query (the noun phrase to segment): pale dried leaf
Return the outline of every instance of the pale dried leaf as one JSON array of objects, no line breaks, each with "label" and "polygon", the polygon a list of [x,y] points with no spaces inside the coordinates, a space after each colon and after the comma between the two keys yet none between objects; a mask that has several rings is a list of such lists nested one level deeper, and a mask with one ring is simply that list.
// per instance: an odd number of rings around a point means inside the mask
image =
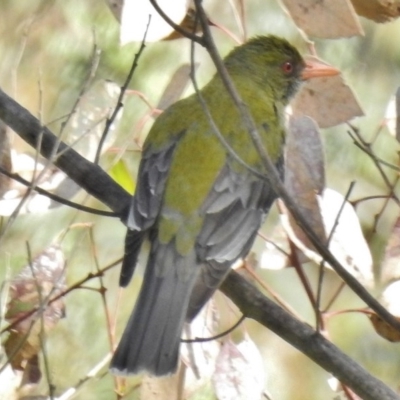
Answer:
[{"label": "pale dried leaf", "polygon": [[281,0],[286,7],[297,26],[301,29],[308,35],[323,38],[333,38],[349,37],[364,34],[363,30],[352,5],[349,0]]},{"label": "pale dried leaf", "polygon": [[[81,97],[78,109],[72,116],[66,135],[66,142],[83,156],[93,162],[103,132],[106,121],[115,108],[120,89],[114,82],[99,80],[94,82],[87,92]],[[35,158],[29,155],[12,153],[12,159],[13,171],[29,182],[40,175],[40,179],[35,179],[35,185],[63,198],[71,199],[81,188],[62,172],[56,169],[47,167]],[[19,205],[22,198],[27,192],[27,186],[12,180],[11,186],[0,201],[0,215],[10,216]],[[61,204],[51,200],[47,197],[32,191],[23,205],[18,214],[43,212],[51,208],[57,207]],[[121,118],[122,110],[111,125],[101,152],[107,151],[114,142],[115,138],[113,134]]]},{"label": "pale dried leaf", "polygon": [[165,110],[167,108],[172,104],[179,100],[182,94],[186,88],[190,80],[190,75],[192,68],[195,73],[200,63],[194,63],[194,65],[188,64],[183,64],[175,71],[170,80],[162,95],[156,108],[161,110]]},{"label": "pale dried leaf", "polygon": [[398,99],[396,95],[393,95],[390,99],[385,112],[385,125],[391,135],[395,136],[399,142],[399,138],[396,133],[397,129],[397,113],[398,105],[400,109],[400,105],[396,104],[399,102],[400,104],[400,99]]},{"label": "pale dried leaf", "polygon": [[[354,276],[363,284],[369,287],[373,286],[374,279],[373,274],[373,263],[371,253],[362,232],[359,220],[351,204],[347,202],[344,204],[344,197],[340,194],[326,187],[322,196],[317,196],[320,211],[324,227],[326,237],[328,238],[334,228],[332,236],[329,243],[329,249],[338,261]],[[289,237],[300,251],[309,259],[318,264],[322,262],[321,256],[315,252],[312,246],[306,244],[302,236],[298,237],[298,231],[293,231],[293,225],[288,223],[288,218],[286,214],[281,214],[281,221]]]},{"label": "pale dried leaf", "polygon": [[394,136],[399,143],[400,141],[400,86],[394,95],[390,99],[386,109],[385,116],[385,123],[388,130],[390,134]]},{"label": "pale dried leaf", "polygon": [[[173,28],[159,15],[148,0],[125,0],[123,6],[121,18],[120,40],[121,46],[131,42],[142,42],[150,16],[151,15],[150,25],[146,37],[146,42],[152,42],[157,41],[169,35],[173,32]],[[188,7],[188,0],[158,0],[157,2],[160,7],[169,18],[177,24],[181,23],[187,13]]]},{"label": "pale dried leaf", "polygon": [[336,377],[332,376],[330,377],[329,377],[327,381],[329,386],[335,394],[335,396],[331,398],[333,399],[331,400],[350,400],[348,393],[351,393],[351,400],[363,400],[359,397],[347,387],[346,389],[347,393],[348,394],[345,393],[343,389],[343,385]]},{"label": "pale dried leaf", "polygon": [[264,387],[265,380],[263,364],[262,358],[256,346],[250,338],[246,336],[245,340],[237,345],[230,340],[228,340],[223,344],[219,355],[217,361],[216,369],[213,378],[213,383],[218,400],[254,400],[261,399]]},{"label": "pale dried leaf", "polygon": [[268,240],[265,244],[265,249],[262,253],[260,261],[260,267],[264,269],[278,270],[287,267],[289,263],[288,255],[290,251],[287,235],[281,224],[278,224],[270,235],[268,235]]},{"label": "pale dried leaf", "polygon": [[[25,154],[16,154],[13,150],[11,153],[12,158],[13,172],[19,174],[21,177],[30,182],[40,174],[40,180],[35,179],[35,184],[46,190],[51,191],[55,190],[60,184],[65,179],[66,175],[60,171],[49,168],[45,170],[45,166],[34,158]],[[11,180],[11,184],[10,188],[4,195],[2,200],[0,200],[0,215],[7,216],[11,215],[19,205],[22,198],[27,192],[27,186],[20,183],[15,180]],[[32,191],[23,205],[19,210],[19,214],[42,212],[49,209],[51,202],[49,198],[38,194],[34,191]]]},{"label": "pale dried leaf", "polygon": [[342,76],[333,76],[335,77],[317,78],[311,79],[305,83],[295,98],[292,103],[293,115],[296,116],[307,115],[316,121],[319,127],[324,128],[334,126],[347,121],[355,117],[364,115],[360,106],[352,91],[343,81]]},{"label": "pale dried leaf", "polygon": [[385,305],[389,312],[398,317],[400,317],[400,281],[398,281],[391,283],[384,291],[382,297],[382,303]]},{"label": "pale dried leaf", "polygon": [[[220,348],[219,343],[215,340],[192,343],[183,343],[181,346],[181,359],[186,367],[184,392],[186,398],[208,383],[214,371],[216,361]],[[217,330],[219,315],[212,299],[200,312],[190,324],[185,326],[183,337],[192,339],[195,338],[209,338],[214,336],[218,333]]]},{"label": "pale dried leaf", "polygon": [[387,22],[399,17],[400,13],[400,0],[351,0],[357,14],[364,17],[372,20],[376,22],[382,23]]},{"label": "pale dried leaf", "polygon": [[140,387],[140,400],[164,400],[179,399],[180,387],[182,383],[182,377],[179,372],[175,374],[163,377],[157,377],[146,375],[143,378]]},{"label": "pale dried leaf", "polygon": [[[329,236],[334,229],[329,245],[329,249],[338,261],[354,276],[362,283],[366,286],[372,286],[374,281],[373,272],[373,263],[371,253],[362,231],[358,217],[352,205],[346,201],[343,207],[345,199],[341,194],[327,187],[323,192],[323,196],[318,196],[318,199],[327,236]],[[339,211],[343,205],[342,211]]]}]

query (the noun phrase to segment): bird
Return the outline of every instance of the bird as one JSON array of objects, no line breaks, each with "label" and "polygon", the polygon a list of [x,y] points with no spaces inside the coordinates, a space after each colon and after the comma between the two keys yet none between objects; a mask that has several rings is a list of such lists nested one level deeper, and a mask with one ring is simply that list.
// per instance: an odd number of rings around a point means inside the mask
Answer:
[{"label": "bird", "polygon": [[[264,220],[276,196],[266,177],[261,158],[250,137],[240,113],[226,89],[220,75],[216,74],[200,91],[171,105],[156,119],[144,143],[135,192],[127,219],[128,231],[125,241],[125,252],[120,275],[120,286],[126,287],[132,278],[144,240],[149,240],[150,249],[140,292],[133,311],[112,358],[110,368],[112,373],[122,375],[146,373],[156,377],[176,373],[179,361],[180,338],[185,322],[190,322],[213,294],[227,275],[233,263],[247,255]],[[247,106],[258,130],[262,143],[282,178],[284,173],[285,109],[303,81],[315,77],[337,75],[338,69],[321,63],[304,61],[297,49],[284,39],[270,35],[254,37],[244,44],[236,47],[224,58],[223,63],[242,100]],[[224,140],[224,145],[211,126],[213,120]]]}]

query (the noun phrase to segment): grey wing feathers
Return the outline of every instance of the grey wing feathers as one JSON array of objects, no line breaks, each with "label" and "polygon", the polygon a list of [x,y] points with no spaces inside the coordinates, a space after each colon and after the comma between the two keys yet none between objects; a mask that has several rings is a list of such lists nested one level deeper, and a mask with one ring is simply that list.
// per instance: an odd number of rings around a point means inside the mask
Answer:
[{"label": "grey wing feathers", "polygon": [[[211,192],[203,205],[203,211],[205,215],[204,223],[196,244],[196,250],[199,260],[202,264],[199,276],[192,294],[187,315],[187,320],[191,320],[211,296],[229,271],[230,266],[238,259],[245,256],[250,250],[258,230],[276,196],[272,190],[267,180],[263,181],[254,177],[251,173],[236,173],[227,163],[221,172]],[[282,176],[283,159],[280,159],[277,166]]]},{"label": "grey wing feathers", "polygon": [[173,141],[161,150],[156,152],[150,149],[144,154],[140,165],[137,185],[128,216],[127,220],[128,230],[125,240],[125,251],[120,276],[120,286],[125,287],[129,284],[134,272],[141,246],[145,238],[146,232],[154,223],[159,213],[164,189],[172,159],[172,155],[177,141]]},{"label": "grey wing feathers", "polygon": [[145,230],[152,226],[159,212],[162,200],[162,196],[167,178],[172,159],[172,154],[175,148],[176,142],[172,142],[167,146],[157,152],[148,151],[143,157],[140,165],[136,190],[132,202],[127,222],[128,227],[133,230]]}]

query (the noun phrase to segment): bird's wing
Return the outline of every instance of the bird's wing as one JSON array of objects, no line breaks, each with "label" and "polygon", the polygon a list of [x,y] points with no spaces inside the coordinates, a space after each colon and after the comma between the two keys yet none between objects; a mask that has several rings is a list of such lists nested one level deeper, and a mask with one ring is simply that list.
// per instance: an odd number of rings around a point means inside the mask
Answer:
[{"label": "bird's wing", "polygon": [[[237,173],[228,161],[220,173],[202,208],[205,216],[204,223],[196,244],[197,255],[202,264],[200,273],[190,301],[187,319],[191,320],[210,297],[226,276],[232,263],[248,253],[254,241],[255,236],[269,209],[276,197],[267,180],[257,178],[249,171]],[[279,172],[283,177],[283,156],[276,163]]]},{"label": "bird's wing", "polygon": [[129,228],[125,238],[125,251],[120,276],[120,286],[125,287],[128,285],[134,272],[141,246],[143,242],[147,229],[153,225],[159,213],[163,194],[169,170],[173,157],[173,153],[177,144],[177,140],[169,142],[160,149],[147,148],[144,153],[140,164],[136,189],[129,212],[126,224]]},{"label": "bird's wing", "polygon": [[151,147],[143,154],[138,173],[138,179],[136,188],[127,222],[128,227],[133,230],[145,230],[152,226],[159,213],[165,185],[168,175],[177,141],[170,141],[160,149],[153,150]]}]

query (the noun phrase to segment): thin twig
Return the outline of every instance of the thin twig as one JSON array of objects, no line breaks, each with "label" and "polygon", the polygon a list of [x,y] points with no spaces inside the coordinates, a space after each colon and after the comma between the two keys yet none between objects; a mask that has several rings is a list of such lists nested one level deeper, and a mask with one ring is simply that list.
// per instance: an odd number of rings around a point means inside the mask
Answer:
[{"label": "thin twig", "polygon": [[[115,212],[99,210],[76,203],[49,192],[37,186],[36,186],[30,190],[38,193],[62,204],[80,211],[82,211],[93,214],[98,215],[109,217],[119,217]],[[18,182],[30,188],[31,183],[26,180],[17,174],[15,173],[11,173],[4,169],[0,165],[0,173],[5,175]]]},{"label": "thin twig", "polygon": [[130,69],[125,81],[120,90],[120,93],[115,107],[111,117],[107,119],[104,129],[99,142],[94,161],[95,164],[98,164],[104,143],[110,130],[111,125],[113,124],[120,110],[123,106],[123,99],[130,83],[132,79],[134,73],[138,65],[138,62],[142,53],[146,47],[145,42],[148,31],[151,21],[151,15],[149,15],[149,18],[142,41],[140,47],[138,51],[135,55]]},{"label": "thin twig", "polygon": [[[90,280],[97,279],[100,275],[104,275],[104,273],[120,264],[123,259],[118,259],[100,270],[96,273],[90,273],[84,278],[80,280],[74,284],[70,286],[57,295],[51,298],[47,301],[47,305],[49,305],[70,293],[71,292],[77,289],[82,289],[85,283],[89,282]],[[39,307],[33,307],[30,311],[26,311],[23,316],[20,317],[0,330],[0,335],[13,329],[17,325],[24,320],[31,316],[41,308]]]},{"label": "thin twig", "polygon": [[[324,329],[323,324],[323,319],[320,312],[320,308],[322,292],[322,287],[325,269],[325,260],[321,260],[318,277],[317,291],[316,302],[316,306],[315,311],[318,315],[316,319],[316,328],[319,332],[320,328]],[[327,241],[327,246],[329,246],[339,222],[341,216],[345,206],[355,185],[355,181],[351,181],[350,185],[344,198],[340,208],[335,218],[334,223],[328,236]]]}]

